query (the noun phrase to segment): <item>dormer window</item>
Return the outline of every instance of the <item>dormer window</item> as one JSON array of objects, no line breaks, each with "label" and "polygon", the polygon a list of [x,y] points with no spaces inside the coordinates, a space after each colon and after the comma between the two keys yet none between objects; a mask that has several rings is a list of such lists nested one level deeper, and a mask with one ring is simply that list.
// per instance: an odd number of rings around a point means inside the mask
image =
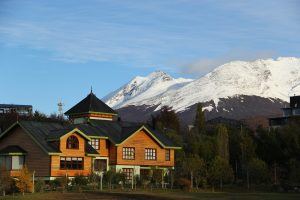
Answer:
[{"label": "dormer window", "polygon": [[67,143],[66,146],[67,144],[66,148],[69,149],[79,149],[79,142],[77,137],[72,135],[73,136],[71,136],[67,139]]}]

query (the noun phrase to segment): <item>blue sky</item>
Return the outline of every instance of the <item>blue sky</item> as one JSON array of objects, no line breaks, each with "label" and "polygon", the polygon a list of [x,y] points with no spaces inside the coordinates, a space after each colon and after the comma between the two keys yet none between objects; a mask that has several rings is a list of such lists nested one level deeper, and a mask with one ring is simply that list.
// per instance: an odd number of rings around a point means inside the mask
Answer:
[{"label": "blue sky", "polygon": [[59,0],[44,1],[36,0],[0,0],[0,103],[8,103],[31,104],[37,109],[47,113],[57,112],[56,104],[61,98],[64,103],[66,110],[87,95],[92,85],[97,96],[102,97],[121,86],[137,75],[146,75],[155,70],[163,70],[176,77],[180,76],[198,78],[219,65],[231,60],[247,60],[283,56],[292,56],[299,57],[300,49],[300,0],[254,0],[250,1],[202,0],[70,0],[63,1]]}]

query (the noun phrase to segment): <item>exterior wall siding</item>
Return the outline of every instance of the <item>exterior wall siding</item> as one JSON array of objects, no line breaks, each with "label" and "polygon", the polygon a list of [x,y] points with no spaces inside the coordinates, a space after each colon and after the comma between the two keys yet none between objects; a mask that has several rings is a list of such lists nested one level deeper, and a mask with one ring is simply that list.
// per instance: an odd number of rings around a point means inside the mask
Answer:
[{"label": "exterior wall siding", "polygon": [[[25,157],[25,163],[28,168],[31,172],[35,171],[35,176],[38,177],[42,177],[49,176],[50,174],[50,156],[45,152],[41,149],[41,148],[23,129],[18,126],[18,127],[14,128],[4,137],[0,140],[0,149],[7,147],[5,146],[13,145],[17,145],[26,151],[27,151],[27,155]],[[19,172],[15,171],[11,174],[16,177],[18,173]]]},{"label": "exterior wall siding", "polygon": [[101,157],[108,157],[109,155],[109,148],[106,147],[108,147],[107,144],[109,141],[106,139],[99,139],[99,150],[96,151],[99,153]]},{"label": "exterior wall siding", "polygon": [[[81,174],[82,175],[86,176],[90,174],[92,169],[92,157],[85,156],[85,139],[80,136],[79,134],[74,133],[72,134],[68,134],[61,138],[60,143],[60,151],[62,152],[60,156],[55,155],[51,156],[51,176],[55,177],[58,176],[65,176],[66,174],[69,176],[73,176]],[[84,165],[83,170],[69,170],[71,169],[65,170],[61,170],[60,167],[60,158],[61,156],[72,157],[83,157],[84,159]],[[67,138],[73,135],[76,136],[79,142],[79,148],[77,149],[67,149],[66,146]]]},{"label": "exterior wall siding", "polygon": [[[79,133],[74,132],[63,136],[59,142],[59,146],[61,153],[60,155],[49,155],[41,149],[39,145],[35,143],[33,139],[21,128],[17,126],[11,130],[8,134],[0,140],[0,149],[10,145],[18,145],[29,153],[25,156],[25,163],[28,167],[30,171],[35,171],[36,177],[58,177],[67,175],[71,177],[80,174],[86,176],[92,172],[93,168],[93,157],[87,156],[85,151],[86,139],[82,137]],[[153,166],[164,168],[174,167],[174,149],[170,149],[170,160],[166,162],[166,149],[162,148],[146,131],[142,130],[130,137],[120,145],[116,146],[107,139],[99,139],[100,150],[97,150],[100,155],[96,158],[108,158],[109,167],[114,170],[119,171],[123,168],[134,168],[135,174],[139,174],[141,168],[150,168]],[[69,157],[83,157],[84,161],[82,170],[64,170],[60,169],[60,156]],[[135,147],[135,160],[127,160],[123,159],[123,147]],[[79,149],[66,149],[67,138],[73,135],[79,140]],[[145,148],[151,148],[156,149],[156,153],[157,155],[156,160],[145,160]],[[11,171],[12,175],[17,176],[18,172]]]},{"label": "exterior wall siding", "polygon": [[117,147],[113,144],[110,142],[109,143],[109,164],[111,165],[115,165],[117,162]]},{"label": "exterior wall siding", "polygon": [[[173,167],[174,165],[174,149],[170,149],[170,161],[166,161],[165,156],[165,154],[166,150],[159,145],[149,134],[142,130],[141,131],[137,133],[129,138],[123,143],[121,145],[117,146],[117,165],[129,165],[150,166],[158,166]],[[133,160],[124,160],[122,155],[123,147],[134,147],[135,149],[135,159]],[[156,149],[157,156],[156,160],[146,160],[145,157],[145,148],[152,148]]]}]

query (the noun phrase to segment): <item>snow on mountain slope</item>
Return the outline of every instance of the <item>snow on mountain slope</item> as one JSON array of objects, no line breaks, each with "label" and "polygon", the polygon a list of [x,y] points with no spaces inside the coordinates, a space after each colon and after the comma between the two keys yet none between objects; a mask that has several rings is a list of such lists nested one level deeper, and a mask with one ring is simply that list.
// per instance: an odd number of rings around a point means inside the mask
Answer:
[{"label": "snow on mountain slope", "polygon": [[127,105],[131,105],[153,97],[159,95],[163,95],[167,91],[173,91],[192,81],[192,79],[187,79],[181,78],[175,79],[170,76],[164,72],[160,71],[157,71],[152,73],[145,77],[138,76],[133,79],[127,84],[123,86],[119,89],[113,92],[106,96],[103,100],[110,106],[114,108],[119,108]]},{"label": "snow on mountain slope", "polygon": [[119,90],[112,93],[105,98],[106,103],[114,108],[118,108],[130,105],[147,105],[151,106],[158,105],[157,109],[164,105],[170,106],[177,111],[183,111],[198,102],[207,102],[213,100],[214,105],[209,106],[217,108],[219,99],[242,95],[254,95],[266,98],[277,98],[288,102],[289,96],[296,94],[300,95],[300,59],[292,57],[280,57],[275,60],[273,59],[257,60],[252,62],[240,61],[235,61],[227,63],[218,67],[214,70],[206,75],[196,80],[184,79],[175,79],[162,72],[155,72],[146,77],[137,77]]}]

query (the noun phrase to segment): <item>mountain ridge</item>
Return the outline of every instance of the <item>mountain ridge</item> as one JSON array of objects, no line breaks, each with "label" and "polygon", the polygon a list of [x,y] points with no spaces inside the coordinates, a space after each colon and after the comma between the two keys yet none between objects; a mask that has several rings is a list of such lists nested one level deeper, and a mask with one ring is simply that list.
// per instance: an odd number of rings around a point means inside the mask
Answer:
[{"label": "mountain ridge", "polygon": [[117,90],[111,93],[103,99],[111,107],[118,109],[128,106],[141,106],[156,107],[155,111],[166,105],[171,107],[177,112],[183,112],[196,103],[213,101],[214,105],[210,104],[203,108],[209,112],[215,109],[218,111],[218,105],[221,98],[237,97],[242,95],[251,96],[257,96],[269,99],[278,99],[287,102],[289,97],[300,92],[300,58],[292,57],[279,57],[276,59],[259,59],[251,62],[245,61],[232,61],[224,64],[216,68],[209,73],[197,79],[174,78],[162,71],[156,71],[145,77],[138,76]]}]

